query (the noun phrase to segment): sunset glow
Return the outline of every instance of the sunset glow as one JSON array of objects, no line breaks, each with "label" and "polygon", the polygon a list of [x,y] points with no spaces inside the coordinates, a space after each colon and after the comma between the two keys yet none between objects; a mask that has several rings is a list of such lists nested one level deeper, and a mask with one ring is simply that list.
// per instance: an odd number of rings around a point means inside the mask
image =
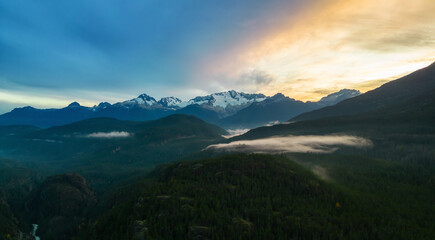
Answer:
[{"label": "sunset glow", "polygon": [[[217,62],[211,61],[210,65],[217,66],[217,70],[204,73],[209,73],[218,75],[224,72],[231,72],[235,75],[228,77],[228,82],[247,71],[253,69],[273,77],[273,81],[268,82],[265,86],[250,86],[252,90],[260,91],[270,95],[280,91],[289,96],[302,100],[316,100],[328,93],[344,88],[354,88],[364,92],[377,87],[386,82],[397,78],[424,67],[435,61],[435,6],[435,2],[422,0],[412,1],[368,1],[323,1],[305,9],[305,13],[300,14],[299,19],[289,16],[289,22],[283,22],[284,27],[275,29],[272,33],[267,34],[263,39],[256,40],[250,47],[239,52],[223,53]],[[204,69],[211,69],[208,65]]]},{"label": "sunset glow", "polygon": [[[110,1],[102,7],[98,2],[80,1],[76,4],[62,3],[40,5],[18,1],[1,3],[0,34],[0,112],[8,111],[17,106],[30,105],[35,102],[42,107],[62,106],[71,100],[80,100],[83,104],[92,105],[102,101],[114,102],[120,99],[128,99],[144,92],[157,98],[165,96],[177,96],[187,100],[195,96],[233,89],[239,91],[263,93],[270,96],[279,92],[302,101],[317,100],[327,94],[346,88],[358,89],[363,92],[373,89],[384,83],[426,66],[435,61],[435,0],[391,0],[379,1],[335,0],[283,1],[276,0],[266,3],[262,1],[242,1],[236,4],[225,1],[217,5],[194,1],[188,5],[177,3],[133,3],[122,5]],[[87,10],[87,20],[79,17],[83,8]]]}]

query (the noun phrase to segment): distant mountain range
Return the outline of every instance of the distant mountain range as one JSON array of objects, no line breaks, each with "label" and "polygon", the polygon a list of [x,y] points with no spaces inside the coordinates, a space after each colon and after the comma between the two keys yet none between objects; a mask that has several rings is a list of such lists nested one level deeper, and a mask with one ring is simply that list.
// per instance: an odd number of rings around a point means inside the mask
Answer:
[{"label": "distant mountain range", "polygon": [[261,126],[269,123],[285,121],[301,113],[332,105],[346,99],[360,95],[360,91],[347,89],[329,95],[316,102],[302,102],[280,94],[270,97],[260,94],[250,94],[241,92],[231,91],[216,93],[209,95],[196,97],[186,102],[174,97],[165,97],[159,100],[145,94],[141,94],[137,98],[113,104],[103,102],[92,107],[86,107],[74,102],[64,108],[58,109],[37,109],[29,106],[15,109],[0,116],[0,125],[32,125],[40,127],[47,127],[63,125],[86,119],[98,117],[109,117],[124,120],[132,120],[136,121],[153,120],[173,114],[186,114],[195,116],[205,121],[227,128],[249,128]]}]

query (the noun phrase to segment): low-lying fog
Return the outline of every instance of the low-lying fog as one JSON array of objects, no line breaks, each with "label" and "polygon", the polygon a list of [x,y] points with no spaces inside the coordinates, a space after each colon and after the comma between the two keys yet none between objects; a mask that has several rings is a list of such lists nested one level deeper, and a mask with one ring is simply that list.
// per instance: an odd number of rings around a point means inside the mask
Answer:
[{"label": "low-lying fog", "polygon": [[131,135],[131,133],[123,131],[115,131],[111,132],[97,132],[86,135],[85,137],[90,138],[121,138],[130,137]]},{"label": "low-lying fog", "polygon": [[289,136],[283,136],[260,139],[252,140],[244,140],[227,143],[216,144],[208,146],[205,150],[211,150],[231,152],[241,152],[264,153],[283,153],[290,152],[313,153],[331,153],[337,150],[341,146],[346,146],[362,148],[372,146],[372,142],[365,138],[347,135],[315,135],[295,136],[291,135]]},{"label": "low-lying fog", "polygon": [[241,135],[249,131],[251,129],[227,129],[228,135],[223,135],[224,138],[229,138]]}]

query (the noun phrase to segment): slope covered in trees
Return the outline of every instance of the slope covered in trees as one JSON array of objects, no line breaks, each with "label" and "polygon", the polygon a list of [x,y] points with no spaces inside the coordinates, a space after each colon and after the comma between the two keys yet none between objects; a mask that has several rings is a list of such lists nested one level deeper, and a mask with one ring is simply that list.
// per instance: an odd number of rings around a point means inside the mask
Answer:
[{"label": "slope covered in trees", "polygon": [[[424,213],[426,211],[435,212],[429,201],[433,195],[428,191],[428,183],[412,186],[408,185],[413,178],[419,179],[417,171],[404,169],[402,165],[384,161],[351,156],[324,156],[303,154],[290,156],[250,155],[231,155],[213,159],[174,163],[160,168],[153,173],[153,177],[120,190],[113,198],[113,204],[110,211],[82,225],[82,230],[77,239],[297,239],[329,239],[365,238],[370,239],[403,238],[425,239],[435,234],[431,224],[434,215]],[[320,169],[329,169],[328,173],[315,175],[306,169],[311,169],[310,164],[316,166],[315,174]],[[396,182],[404,173],[411,174],[400,182]],[[419,194],[418,198],[411,196],[397,197],[406,194]],[[299,160],[304,161],[305,168],[297,163]]]}]

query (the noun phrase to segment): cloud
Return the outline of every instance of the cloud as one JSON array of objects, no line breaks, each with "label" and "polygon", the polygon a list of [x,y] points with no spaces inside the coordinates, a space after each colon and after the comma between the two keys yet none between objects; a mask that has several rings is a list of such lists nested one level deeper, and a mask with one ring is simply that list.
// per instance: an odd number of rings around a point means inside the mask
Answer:
[{"label": "cloud", "polygon": [[[209,93],[228,89],[228,84],[220,88],[207,89],[210,76],[201,76],[197,78],[204,84],[189,83],[196,76],[197,64],[213,58],[220,53],[239,48],[246,43],[243,39],[255,39],[264,32],[257,30],[269,28],[281,20],[284,15],[276,12],[294,14],[305,2],[294,0],[287,1],[275,0],[268,1],[254,0],[208,2],[193,0],[187,4],[177,0],[163,1],[133,1],[129,2],[76,0],[75,3],[64,1],[41,4],[19,1],[0,1],[0,50],[0,77],[10,79],[14,84],[27,87],[26,94],[32,96],[44,88],[52,94],[58,93],[69,98],[82,98],[95,103],[95,97],[82,94],[85,90],[96,89],[98,95],[114,92],[124,95],[137,95],[145,91],[151,95],[161,97],[179,91],[186,95],[187,100],[198,95],[184,91],[192,88]],[[254,77],[251,81],[262,82],[266,81],[261,77]],[[111,95],[104,95],[107,101],[111,101]],[[33,104],[27,100],[27,105]]]},{"label": "cloud", "polygon": [[251,129],[233,129],[235,130],[227,129],[229,130],[225,130],[230,134],[226,135],[223,135],[224,138],[229,138],[241,135],[249,131]]},{"label": "cloud", "polygon": [[240,80],[241,82],[249,84],[260,85],[266,85],[271,83],[274,79],[271,75],[264,71],[258,70],[259,69],[254,69],[241,75]]},{"label": "cloud", "polygon": [[115,131],[111,132],[97,132],[89,134],[84,137],[88,138],[124,138],[132,136],[132,134],[128,132],[122,131]]},{"label": "cloud", "polygon": [[216,79],[212,82],[208,84],[212,93],[216,89],[222,91],[230,89],[237,89],[238,91],[253,92],[261,92],[261,89],[275,82],[275,77],[269,72],[253,68],[254,69],[249,69],[240,73],[236,73],[234,74],[230,73]]},{"label": "cloud", "polygon": [[273,126],[281,123],[279,122],[281,121],[275,120],[277,121],[271,121],[264,125],[265,126]]},{"label": "cloud", "polygon": [[337,150],[338,146],[359,147],[357,148],[371,147],[373,143],[369,140],[364,138],[354,136],[342,135],[333,135],[319,136],[315,135],[295,136],[288,136],[274,137],[261,139],[236,141],[228,143],[215,144],[209,146],[204,150],[211,150],[229,152],[241,152],[264,153],[286,153],[291,152],[314,153],[331,153]]},{"label": "cloud", "polygon": [[[187,5],[181,1],[131,1],[127,3],[116,1],[95,1],[77,0],[43,4],[19,1],[0,1],[0,50],[0,77],[9,81],[0,81],[0,88],[5,92],[10,90],[19,91],[24,98],[4,101],[2,109],[6,108],[6,102],[10,102],[10,108],[21,102],[25,105],[33,105],[32,97],[55,95],[58,103],[65,98],[96,104],[100,101],[115,101],[113,95],[133,97],[145,92],[157,98],[175,94],[187,100],[192,97],[230,89],[259,92],[269,95],[279,92],[299,100],[317,100],[324,96],[319,90],[329,93],[345,88],[356,88],[363,91],[379,86],[381,80],[403,75],[430,64],[435,54],[435,1],[431,0],[287,0],[253,0],[208,2],[191,0]],[[41,105],[52,107],[51,100],[40,100]],[[370,81],[371,85],[361,87],[357,84]],[[85,94],[93,88],[94,94]]]},{"label": "cloud", "polygon": [[[435,0],[417,0],[413,1],[399,0],[387,0],[383,1],[371,0],[324,0],[316,3],[312,1],[305,11],[300,11],[296,18],[292,15],[288,15],[286,19],[280,22],[273,31],[265,32],[256,39],[256,43],[247,48],[240,47],[237,52],[229,52],[227,57],[221,57],[220,62],[211,62],[213,69],[218,69],[223,72],[235,73],[253,69],[273,74],[275,80],[258,90],[270,96],[278,91],[298,100],[317,100],[325,95],[316,91],[320,89],[328,89],[330,93],[345,88],[355,88],[363,92],[378,87],[386,79],[398,76],[402,76],[428,65],[434,61],[435,50]],[[360,87],[360,83],[370,81],[372,85],[365,87]]]}]

